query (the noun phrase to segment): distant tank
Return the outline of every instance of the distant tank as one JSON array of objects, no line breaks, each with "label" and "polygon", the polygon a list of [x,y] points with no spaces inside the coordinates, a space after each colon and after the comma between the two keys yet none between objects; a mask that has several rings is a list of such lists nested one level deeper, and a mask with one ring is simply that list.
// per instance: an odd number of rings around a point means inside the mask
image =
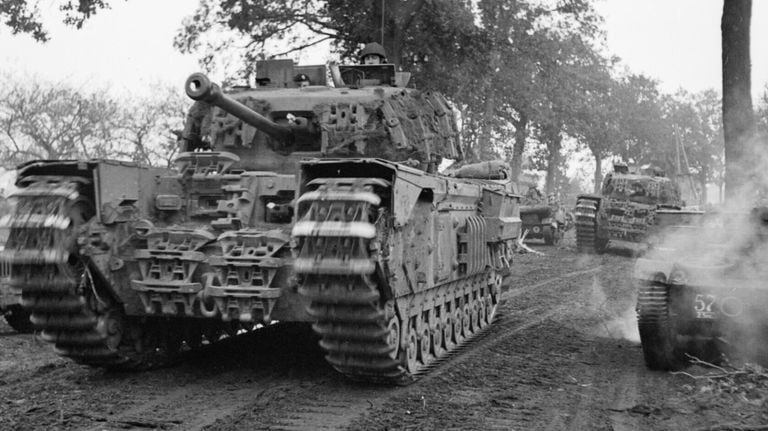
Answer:
[{"label": "distant tank", "polygon": [[354,379],[404,383],[490,324],[500,299],[501,279],[511,263],[511,248],[519,233],[518,197],[507,178],[446,178],[435,171],[443,158],[461,159],[462,151],[453,112],[440,94],[406,89],[407,74],[396,73],[393,65],[358,65],[333,67],[335,88],[324,85],[326,66],[296,66],[290,61],[268,61],[257,65],[259,86],[226,94],[202,74],[193,74],[186,82],[186,93],[195,100],[183,133],[184,147],[173,170],[152,169],[114,161],[35,161],[19,167],[16,213],[6,223],[11,229],[7,248],[0,255],[12,268],[11,285],[22,291],[22,303],[44,339],[55,344],[57,352],[84,364],[114,368],[147,368],[168,362],[179,350],[276,321],[312,323],[331,365]]},{"label": "distant tank", "polygon": [[527,232],[525,238],[528,239],[543,239],[546,245],[554,245],[558,244],[567,230],[571,227],[567,213],[560,203],[553,195],[545,199],[535,186],[531,186],[524,196],[520,210],[523,231]]},{"label": "distant tank", "polygon": [[662,170],[655,168],[631,171],[626,164],[614,164],[614,170],[605,176],[599,195],[583,194],[578,196],[575,210],[576,240],[578,252],[604,252],[610,240],[637,243],[648,243],[653,241],[653,236],[662,232],[665,226],[686,224],[701,216],[704,212],[685,210],[678,184],[666,176]]},{"label": "distant tank", "polygon": [[711,362],[718,362],[723,353],[758,361],[765,365],[768,361],[768,350],[764,342],[768,332],[768,292],[765,288],[765,280],[768,274],[765,268],[765,246],[768,242],[768,207],[759,207],[748,213],[724,213],[713,215],[714,221],[694,226],[682,226],[670,233],[661,245],[635,262],[634,277],[638,290],[637,308],[639,329],[645,361],[648,368],[656,370],[677,370],[685,367],[692,357]]}]

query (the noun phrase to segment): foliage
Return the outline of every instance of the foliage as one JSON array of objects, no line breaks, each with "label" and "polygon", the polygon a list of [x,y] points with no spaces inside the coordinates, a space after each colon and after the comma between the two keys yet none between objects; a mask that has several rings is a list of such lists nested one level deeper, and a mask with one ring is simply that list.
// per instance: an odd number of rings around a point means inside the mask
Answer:
[{"label": "foliage", "polygon": [[154,166],[171,166],[179,151],[178,134],[182,129],[191,101],[177,91],[176,87],[167,87],[156,85],[150,96],[132,100],[126,101],[121,113],[121,119],[115,130],[116,139],[120,142],[119,148],[112,157],[131,160],[137,163]]},{"label": "foliage", "polygon": [[[42,24],[36,2],[32,3],[27,0],[5,0],[0,3],[0,19],[4,19],[4,24],[11,29],[12,34],[30,34],[37,42],[46,42],[49,38],[48,34]],[[108,0],[67,0],[59,2],[59,10],[64,13],[63,22],[80,29],[86,21],[100,10],[109,8]]]},{"label": "foliage", "polygon": [[[343,61],[353,61],[364,43],[382,40],[390,62],[415,73],[412,82],[418,87],[437,88],[446,93],[459,92],[465,93],[471,75],[462,72],[460,65],[474,64],[479,58],[473,55],[482,47],[482,38],[474,24],[474,18],[468,1],[342,0],[313,1],[307,0],[257,0],[235,1],[201,0],[195,13],[184,20],[184,24],[173,43],[181,52],[201,55],[201,67],[209,72],[225,67],[227,77],[242,77],[253,73],[257,59],[284,57],[309,49],[329,40]],[[220,64],[223,53],[237,51],[236,64]],[[384,9],[384,17],[382,21],[382,5]]]},{"label": "foliage", "polygon": [[[582,97],[577,90],[579,80],[574,76],[585,76],[584,66],[589,67],[599,59],[595,46],[600,45],[602,36],[599,27],[601,20],[588,1],[543,1],[509,2],[492,0],[478,2],[482,28],[488,33],[491,45],[488,49],[491,56],[498,56],[496,71],[501,71],[482,94],[495,105],[494,109],[485,108],[486,116],[490,111],[497,121],[514,124],[514,136],[509,136],[508,140],[514,139],[511,152],[513,172],[519,172],[526,143],[529,137],[529,130],[539,129],[539,138],[545,138],[553,164],[548,176],[548,189],[553,181],[562,133],[574,106],[572,99]],[[505,95],[502,100],[498,100],[497,94]]]},{"label": "foliage", "polygon": [[461,112],[462,136],[470,161],[506,157],[519,170],[524,153],[533,153],[534,166],[547,172],[547,191],[567,188],[564,171],[566,162],[561,146],[564,141],[575,140],[596,159],[595,182],[600,183],[604,160],[614,157],[636,164],[652,163],[666,167],[669,172],[680,171],[676,148],[684,148],[690,172],[702,183],[719,180],[722,170],[722,134],[717,106],[720,97],[713,91],[700,94],[662,94],[655,80],[640,74],[617,72],[618,59],[606,56],[600,17],[589,0],[413,0],[324,0],[203,0],[176,37],[175,46],[183,52],[202,55],[202,66],[210,71],[227,65],[219,63],[225,52],[239,52],[236,66],[227,70],[229,77],[253,73],[256,59],[290,56],[328,40],[343,61],[353,61],[363,43],[382,38],[391,62],[413,73],[414,86],[442,91]]},{"label": "foliage", "polygon": [[47,84],[36,81],[26,83],[19,80],[6,86],[0,100],[0,127],[2,127],[3,144],[0,148],[4,162],[17,163],[31,159],[61,159],[81,157],[105,157],[111,150],[111,121],[118,111],[118,106],[115,101],[97,94],[85,95],[71,87]]},{"label": "foliage", "polygon": [[177,147],[171,130],[181,128],[188,102],[169,89],[162,92],[163,96],[144,100],[119,100],[103,90],[86,93],[74,87],[32,79],[21,79],[10,76],[3,79],[7,84],[0,92],[0,155],[6,168],[34,159],[70,159],[115,158],[153,165],[168,165]]}]

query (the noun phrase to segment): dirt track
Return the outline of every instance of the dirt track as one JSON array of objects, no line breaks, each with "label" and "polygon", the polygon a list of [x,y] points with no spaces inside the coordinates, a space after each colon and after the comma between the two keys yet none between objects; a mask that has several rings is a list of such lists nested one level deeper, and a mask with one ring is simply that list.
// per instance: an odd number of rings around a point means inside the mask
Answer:
[{"label": "dirt track", "polygon": [[[349,429],[357,430],[434,429],[486,430],[629,430],[706,429],[719,424],[768,424],[768,405],[764,399],[724,395],[688,376],[648,371],[644,366],[634,319],[634,291],[630,279],[632,259],[618,252],[599,256],[578,256],[568,240],[562,248],[532,246],[547,255],[519,255],[497,322],[482,337],[411,386],[397,388],[351,384],[326,365],[311,333],[305,326],[273,326],[261,332],[223,341],[213,348],[189,356],[180,364],[164,370],[131,374],[111,373],[79,366],[57,357],[48,345],[29,335],[18,335],[0,323],[0,429],[148,429],[195,430],[264,429],[284,430]],[[691,368],[690,374],[705,371]]]}]

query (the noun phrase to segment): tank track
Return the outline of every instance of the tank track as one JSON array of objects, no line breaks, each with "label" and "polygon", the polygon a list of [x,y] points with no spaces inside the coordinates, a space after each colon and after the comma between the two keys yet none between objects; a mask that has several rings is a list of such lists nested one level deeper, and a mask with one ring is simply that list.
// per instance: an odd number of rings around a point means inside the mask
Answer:
[{"label": "tank track", "polygon": [[662,284],[645,282],[638,288],[638,300],[637,304],[638,326],[645,361],[648,368],[655,370],[675,370],[684,367],[684,353],[677,341],[677,336],[669,316],[669,298],[668,287]]},{"label": "tank track", "polygon": [[668,298],[667,287],[663,285],[647,283],[640,286],[638,293],[638,300],[637,304],[638,324],[642,326],[647,325],[654,325],[666,322],[668,318]]},{"label": "tank track", "polygon": [[[0,257],[11,265],[10,286],[22,292],[21,305],[31,314],[30,319],[43,340],[54,344],[58,354],[85,365],[124,369],[146,369],[164,365],[173,360],[182,344],[182,331],[171,324],[156,325],[151,319],[126,318],[119,303],[98,287],[87,261],[79,256],[76,243],[79,228],[93,216],[92,202],[81,191],[84,181],[78,178],[66,179],[47,177],[33,182],[15,195],[18,201],[15,214],[1,221],[11,228],[7,245]],[[191,333],[190,341],[198,337]]]},{"label": "tank track", "polygon": [[[319,188],[300,197],[299,204],[309,204],[310,208],[294,230],[294,235],[299,241],[295,269],[301,276],[299,293],[311,301],[307,312],[316,319],[312,329],[321,338],[319,344],[327,353],[326,360],[337,370],[353,380],[387,384],[407,384],[449,356],[471,339],[483,332],[494,319],[500,296],[501,278],[492,270],[441,285],[426,292],[411,293],[405,300],[414,303],[435,303],[434,297],[446,298],[446,302],[427,312],[436,318],[418,325],[413,318],[402,316],[391,298],[383,298],[379,283],[383,282],[375,262],[387,232],[378,207],[381,198],[373,192],[374,187],[389,186],[381,180],[367,179],[318,179],[313,181]],[[405,330],[405,349],[401,348],[401,330]]]},{"label": "tank track", "polygon": [[601,251],[602,242],[597,236],[597,202],[590,199],[577,199],[575,216],[576,238],[576,243],[578,252],[591,253],[595,253]]}]

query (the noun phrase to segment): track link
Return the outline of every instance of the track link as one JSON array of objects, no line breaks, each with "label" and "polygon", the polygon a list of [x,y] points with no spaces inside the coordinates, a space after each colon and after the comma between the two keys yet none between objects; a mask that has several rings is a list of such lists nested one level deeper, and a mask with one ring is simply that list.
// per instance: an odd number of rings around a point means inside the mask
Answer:
[{"label": "track link", "polygon": [[77,228],[93,216],[93,205],[80,191],[84,181],[44,178],[34,182],[15,194],[18,201],[15,214],[7,219],[6,224],[11,228],[7,245],[2,257],[12,265],[12,274],[9,280],[10,287],[22,292],[21,305],[31,313],[30,319],[35,328],[40,330],[43,339],[55,344],[58,353],[81,363],[117,364],[127,361],[109,344],[110,329],[88,305],[83,289],[89,285],[87,278],[90,274],[86,266],[76,255]]},{"label": "track link", "polygon": [[577,251],[585,253],[595,253],[601,251],[601,241],[597,236],[597,217],[598,213],[597,202],[591,199],[577,199],[575,215],[576,239]]}]

